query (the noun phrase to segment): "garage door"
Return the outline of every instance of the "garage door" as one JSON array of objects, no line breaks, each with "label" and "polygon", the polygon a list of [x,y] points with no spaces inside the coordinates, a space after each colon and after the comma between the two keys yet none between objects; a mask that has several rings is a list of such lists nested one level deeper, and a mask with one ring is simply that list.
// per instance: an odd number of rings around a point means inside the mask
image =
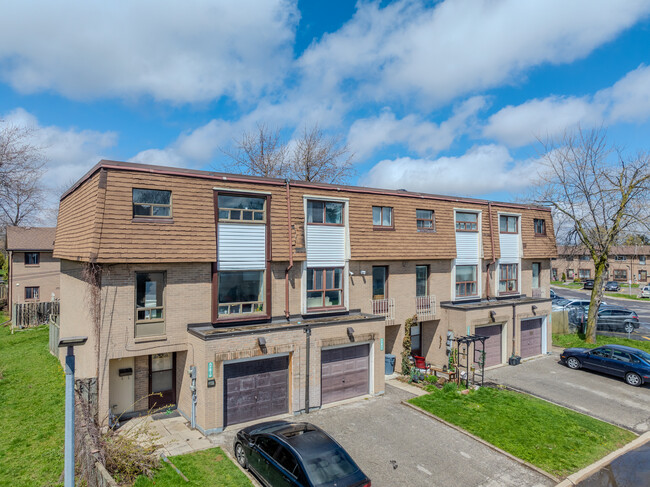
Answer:
[{"label": "garage door", "polygon": [[537,319],[521,321],[521,354],[522,358],[538,355],[542,353],[542,318]]},{"label": "garage door", "polygon": [[[502,363],[502,325],[494,325],[492,326],[488,326],[476,328],[475,333],[476,335],[488,337],[485,341],[485,367],[497,365]],[[480,347],[480,342],[478,342],[474,345]],[[478,354],[475,360],[478,362]]]},{"label": "garage door", "polygon": [[229,425],[258,419],[288,412],[288,370],[289,356],[229,364],[224,365],[224,424]]},{"label": "garage door", "polygon": [[369,393],[369,344],[322,350],[321,355],[321,399],[323,404],[363,395]]}]

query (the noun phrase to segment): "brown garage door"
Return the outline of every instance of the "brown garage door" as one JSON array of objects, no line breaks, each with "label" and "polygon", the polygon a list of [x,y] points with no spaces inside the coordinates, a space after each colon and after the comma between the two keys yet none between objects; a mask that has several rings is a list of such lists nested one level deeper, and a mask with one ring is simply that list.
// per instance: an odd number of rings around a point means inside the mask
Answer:
[{"label": "brown garage door", "polygon": [[288,356],[224,365],[224,424],[229,425],[258,419],[288,412]]},{"label": "brown garage door", "polygon": [[522,358],[538,355],[542,353],[541,347],[542,343],[542,321],[541,317],[536,319],[521,321],[521,354]]},{"label": "brown garage door", "polygon": [[[474,334],[487,337],[485,341],[485,367],[501,364],[502,362],[502,325],[495,325],[491,326],[477,327]],[[480,348],[480,342],[476,342],[474,346]],[[476,360],[478,363],[478,354],[476,354]]]},{"label": "brown garage door", "polygon": [[322,350],[321,355],[321,394],[322,404],[329,403],[369,393],[369,344],[362,345]]}]

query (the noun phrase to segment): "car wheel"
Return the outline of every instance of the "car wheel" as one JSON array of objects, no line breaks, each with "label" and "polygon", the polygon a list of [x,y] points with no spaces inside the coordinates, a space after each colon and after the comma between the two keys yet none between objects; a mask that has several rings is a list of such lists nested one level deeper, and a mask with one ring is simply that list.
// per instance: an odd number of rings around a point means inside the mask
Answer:
[{"label": "car wheel", "polygon": [[569,357],[566,362],[568,367],[572,369],[579,369],[581,366],[580,360],[574,357]]},{"label": "car wheel", "polygon": [[633,372],[628,372],[625,376],[625,382],[630,385],[633,386],[640,386],[642,383],[641,377],[637,374]]},{"label": "car wheel", "polygon": [[628,322],[629,323],[625,323],[624,327],[624,331],[627,333],[631,333],[634,331],[634,327],[632,323]]},{"label": "car wheel", "polygon": [[248,469],[248,463],[243,445],[241,443],[237,443],[235,447],[235,455],[238,462],[242,468],[247,469]]}]

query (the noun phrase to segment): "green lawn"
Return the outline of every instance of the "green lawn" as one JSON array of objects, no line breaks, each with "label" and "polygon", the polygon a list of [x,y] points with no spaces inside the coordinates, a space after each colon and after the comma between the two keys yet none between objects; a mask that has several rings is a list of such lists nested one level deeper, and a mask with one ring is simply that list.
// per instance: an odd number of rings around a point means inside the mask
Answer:
[{"label": "green lawn", "polygon": [[565,335],[553,334],[553,345],[559,347],[566,348],[577,347],[592,348],[608,344],[612,344],[628,346],[640,349],[650,353],[650,341],[642,340],[636,340],[607,336],[597,335],[596,338],[597,344],[587,344],[584,339],[585,335],[580,333],[578,334],[569,334]]},{"label": "green lawn", "polygon": [[501,389],[483,388],[462,396],[452,389],[436,390],[430,394],[408,400],[413,404],[433,414],[550,473],[559,477],[565,477],[592,463],[634,439],[636,435],[629,431],[527,395]]},{"label": "green lawn", "polygon": [[249,479],[224,453],[219,447],[190,454],[169,457],[174,464],[190,481],[186,483],[169,464],[165,463],[152,479],[142,476],[136,480],[134,487],[143,487],[154,486],[158,487],[197,486],[242,487],[248,487],[253,486]]},{"label": "green lawn", "polygon": [[[64,395],[65,377],[57,359],[48,353],[48,326],[18,332],[11,336],[9,327],[0,327],[0,403],[0,485],[17,485],[46,486],[57,485],[63,469],[64,422]],[[0,314],[0,322],[5,321],[4,315]]]},{"label": "green lawn", "polygon": [[551,281],[551,284],[555,286],[571,289],[582,289],[584,285],[584,283],[580,282],[577,283],[573,282]]}]

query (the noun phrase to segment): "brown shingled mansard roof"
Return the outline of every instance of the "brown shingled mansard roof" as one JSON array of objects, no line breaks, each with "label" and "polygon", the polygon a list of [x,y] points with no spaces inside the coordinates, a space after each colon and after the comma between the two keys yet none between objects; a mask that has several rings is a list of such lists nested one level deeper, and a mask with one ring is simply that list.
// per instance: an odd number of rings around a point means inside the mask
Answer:
[{"label": "brown shingled mansard roof", "polygon": [[32,251],[53,251],[56,227],[22,227],[10,226],[6,228],[6,249],[9,251],[20,251],[25,250]]}]

